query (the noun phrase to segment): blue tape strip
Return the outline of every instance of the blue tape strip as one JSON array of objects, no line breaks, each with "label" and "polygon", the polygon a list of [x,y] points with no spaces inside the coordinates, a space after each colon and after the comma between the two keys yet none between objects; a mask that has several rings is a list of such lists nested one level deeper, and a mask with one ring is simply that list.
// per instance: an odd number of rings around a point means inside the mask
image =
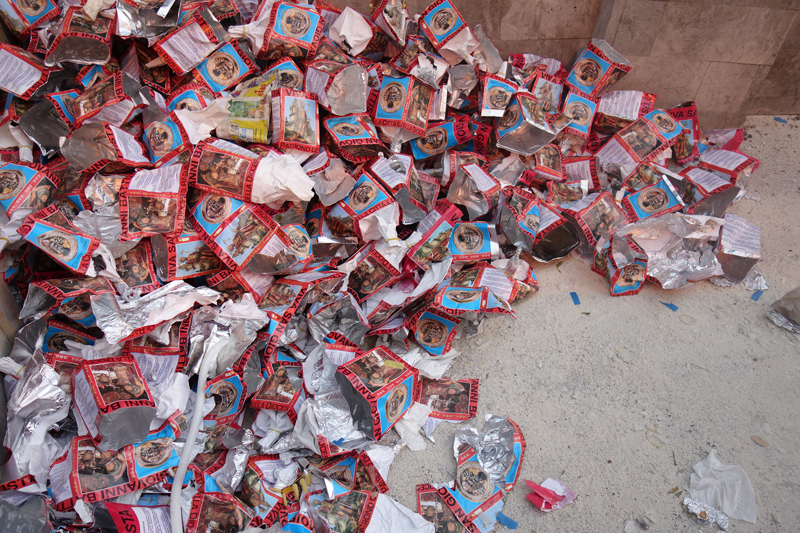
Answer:
[{"label": "blue tape strip", "polygon": [[678,306],[672,303],[659,302],[661,303],[669,309],[674,312],[678,310]]},{"label": "blue tape strip", "polygon": [[518,523],[510,518],[506,516],[501,512],[498,512],[497,517],[497,521],[501,524],[510,529],[517,529]]},{"label": "blue tape strip", "polygon": [[788,122],[786,120],[779,117],[774,117],[774,120],[782,123],[787,124]]},{"label": "blue tape strip", "polygon": [[570,295],[575,306],[576,305],[580,305],[581,303],[577,293],[575,292],[571,292]]},{"label": "blue tape strip", "polygon": [[756,301],[758,301],[761,297],[763,295],[764,291],[758,290],[759,291],[755,291],[751,297],[751,300]]}]

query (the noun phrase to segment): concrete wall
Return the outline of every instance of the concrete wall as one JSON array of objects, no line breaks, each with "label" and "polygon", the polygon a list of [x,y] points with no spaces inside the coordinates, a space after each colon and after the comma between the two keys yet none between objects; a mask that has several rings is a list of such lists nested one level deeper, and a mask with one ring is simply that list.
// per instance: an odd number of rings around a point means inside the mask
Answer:
[{"label": "concrete wall", "polygon": [[634,64],[633,71],[618,84],[617,88],[646,90],[658,94],[657,106],[666,107],[690,100],[696,101],[702,128],[739,126],[747,114],[794,114],[800,112],[800,94],[797,80],[800,73],[800,0],[603,0],[593,36],[605,39]]},{"label": "concrete wall", "polygon": [[[741,125],[746,114],[795,114],[800,112],[800,0],[455,0],[455,4],[471,27],[480,23],[503,57],[511,53],[531,52],[566,62],[594,36],[605,39],[633,63],[633,71],[616,86],[621,89],[638,89],[658,94],[658,107],[669,107],[691,99],[697,101],[702,128],[708,129]],[[421,12],[430,2],[426,0],[408,0],[408,10],[411,15]],[[337,5],[349,5],[367,14],[369,0],[348,0]]]}]

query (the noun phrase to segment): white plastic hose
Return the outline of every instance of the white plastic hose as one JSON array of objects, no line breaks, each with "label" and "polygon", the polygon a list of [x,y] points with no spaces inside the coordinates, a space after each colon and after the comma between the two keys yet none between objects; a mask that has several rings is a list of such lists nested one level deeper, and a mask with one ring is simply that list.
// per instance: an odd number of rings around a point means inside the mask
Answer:
[{"label": "white plastic hose", "polygon": [[[183,533],[183,523],[181,511],[182,495],[182,486],[192,455],[191,450],[194,445],[201,424],[204,417],[203,412],[208,371],[212,361],[216,360],[216,353],[212,356],[207,352],[203,354],[198,373],[197,392],[195,398],[195,403],[191,421],[186,435],[186,439],[180,461],[176,471],[171,492],[170,503],[171,533]],[[218,353],[221,343],[214,343],[210,349]]]}]

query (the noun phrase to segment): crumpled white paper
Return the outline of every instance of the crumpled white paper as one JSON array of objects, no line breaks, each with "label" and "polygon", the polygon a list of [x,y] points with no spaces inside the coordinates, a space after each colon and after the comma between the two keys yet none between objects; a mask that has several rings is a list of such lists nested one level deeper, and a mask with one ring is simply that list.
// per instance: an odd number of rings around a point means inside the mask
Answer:
[{"label": "crumpled white paper", "polygon": [[401,439],[405,441],[407,447],[413,451],[420,451],[426,449],[426,444],[425,440],[420,432],[421,427],[425,424],[432,410],[429,406],[416,401],[409,409],[399,421],[395,424],[394,428],[398,433]]},{"label": "crumpled white paper", "polygon": [[366,49],[373,36],[373,32],[371,26],[359,12],[347,6],[332,25],[330,29],[330,36],[331,40],[338,44],[351,55],[358,55]]},{"label": "crumpled white paper", "polygon": [[251,198],[251,202],[266,204],[281,203],[286,201],[293,202],[307,201],[311,200],[314,194],[313,189],[315,183],[305,172],[296,159],[289,155],[282,155],[275,157],[264,158],[260,161],[254,177]]},{"label": "crumpled white paper", "polygon": [[696,499],[720,510],[731,518],[748,521],[752,523],[756,522],[756,508],[755,495],[748,476],[742,467],[735,465],[724,465],[716,458],[716,451],[712,450],[706,458],[693,466],[694,471],[691,475],[689,491],[693,499]]},{"label": "crumpled white paper", "polygon": [[427,521],[420,515],[403,506],[391,498],[383,494],[378,494],[373,515],[364,533],[382,533],[391,532],[414,533],[434,533],[435,529],[433,524]]}]

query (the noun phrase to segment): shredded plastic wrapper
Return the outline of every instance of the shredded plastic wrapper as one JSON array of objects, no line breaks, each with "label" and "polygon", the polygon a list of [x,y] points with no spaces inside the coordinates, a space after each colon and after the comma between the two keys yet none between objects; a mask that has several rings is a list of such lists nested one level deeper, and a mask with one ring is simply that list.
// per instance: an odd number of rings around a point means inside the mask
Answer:
[{"label": "shredded plastic wrapper", "polygon": [[[484,431],[467,426],[455,436],[456,475],[420,485],[416,513],[387,497],[395,455],[424,449],[440,422],[464,423],[479,413],[480,379],[450,376],[458,339],[481,335],[488,315],[517,319],[513,305],[539,291],[535,265],[574,255],[608,280],[611,296],[633,295],[649,284],[668,291],[706,280],[764,291],[759,229],[725,210],[741,197],[761,162],[740,151],[741,130],[702,132],[693,102],[662,110],[651,93],[613,90],[632,65],[606,42],[594,38],[569,64],[523,51],[503,58],[482,26],[469,27],[453,1],[436,1],[416,15],[400,0],[375,1],[369,14],[321,0],[308,4],[270,0],[223,0],[208,2],[84,0],[61,3],[12,0],[0,4],[0,14],[19,45],[0,44],[0,275],[21,307],[21,326],[8,356],[0,359],[8,410],[4,446],[10,452],[0,471],[0,517],[14,531],[127,531],[137,533],[275,530],[397,532],[490,531],[511,521],[499,513],[519,476],[526,446],[522,428],[506,417],[486,415]],[[795,295],[768,316],[798,333]],[[570,489],[548,479],[552,509],[572,501]]]}]

